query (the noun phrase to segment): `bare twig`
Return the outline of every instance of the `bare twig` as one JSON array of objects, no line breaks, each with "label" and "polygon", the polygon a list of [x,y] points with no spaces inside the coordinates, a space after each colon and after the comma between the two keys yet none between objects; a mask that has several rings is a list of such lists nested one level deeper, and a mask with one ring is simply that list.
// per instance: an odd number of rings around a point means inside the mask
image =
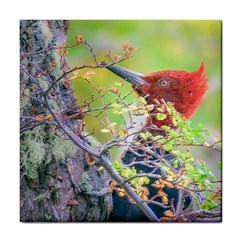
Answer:
[{"label": "bare twig", "polygon": [[175,214],[177,215],[180,214],[180,213],[182,209],[182,205],[183,191],[182,190],[178,190],[178,197],[176,210]]},{"label": "bare twig", "polygon": [[126,179],[124,179],[124,182],[128,182],[135,178],[140,177],[148,177],[152,178],[161,179],[162,177],[162,176],[158,174],[144,173],[142,174],[137,174]]}]

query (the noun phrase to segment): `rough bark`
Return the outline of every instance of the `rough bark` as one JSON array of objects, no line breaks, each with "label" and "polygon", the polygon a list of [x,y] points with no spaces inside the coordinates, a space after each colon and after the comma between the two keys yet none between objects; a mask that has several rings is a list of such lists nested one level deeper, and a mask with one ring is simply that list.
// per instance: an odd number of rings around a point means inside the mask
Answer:
[{"label": "rough bark", "polygon": [[[62,139],[56,132],[56,128],[48,124],[44,124],[37,126],[31,125],[28,119],[21,118],[21,127],[26,130],[20,135],[21,153],[20,203],[20,221],[25,222],[58,222],[81,221],[106,221],[112,208],[112,199],[111,194],[107,192],[109,181],[109,177],[105,170],[94,164],[90,164],[86,161],[90,156],[85,152],[75,146],[71,141]],[[59,64],[62,60],[55,50],[43,51],[43,49],[51,49],[51,47],[62,46],[65,44],[66,36],[68,25],[68,21],[49,21],[25,20],[20,22],[20,61],[34,77],[41,71],[46,71],[49,67],[50,63],[54,61]],[[21,107],[21,116],[30,116],[46,113],[44,105],[32,98],[25,100]],[[65,84],[62,80],[57,86],[60,90],[62,100],[66,108],[76,106],[74,95],[71,86]],[[29,77],[21,71],[20,76],[21,83],[20,87],[21,97],[26,89],[31,93],[33,84]],[[77,120],[68,120],[68,127],[79,131],[81,128],[81,121]],[[53,81],[57,79],[60,75],[61,71],[57,69],[47,72]],[[41,99],[41,93],[36,93],[36,99]],[[60,148],[62,146],[62,152],[55,148],[58,143]]]}]

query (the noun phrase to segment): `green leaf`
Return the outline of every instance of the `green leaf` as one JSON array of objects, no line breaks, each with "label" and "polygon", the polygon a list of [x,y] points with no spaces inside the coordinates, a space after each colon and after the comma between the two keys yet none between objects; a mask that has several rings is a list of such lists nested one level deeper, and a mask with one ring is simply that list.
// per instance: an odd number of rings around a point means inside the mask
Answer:
[{"label": "green leaf", "polygon": [[205,196],[207,200],[211,200],[212,199],[211,195],[208,191],[204,191]]},{"label": "green leaf", "polygon": [[201,133],[197,132],[195,134],[196,137],[203,141],[205,141],[205,138]]},{"label": "green leaf", "polygon": [[208,138],[210,136],[210,132],[206,130],[205,133],[205,134]]},{"label": "green leaf", "polygon": [[146,105],[147,104],[146,100],[142,97],[139,97],[139,101],[143,104]]},{"label": "green leaf", "polygon": [[173,145],[175,142],[176,141],[173,140],[169,141],[163,146],[166,151],[168,151],[172,150],[173,146]]},{"label": "green leaf", "polygon": [[119,110],[121,107],[121,105],[115,102],[112,102],[111,104],[114,109]]},{"label": "green leaf", "polygon": [[199,131],[204,129],[204,125],[201,123],[200,122],[197,126],[197,130]]},{"label": "green leaf", "polygon": [[206,201],[208,202],[203,203],[203,208],[204,210],[208,210],[212,207],[212,203],[210,201]]},{"label": "green leaf", "polygon": [[185,137],[184,139],[186,143],[190,144],[193,143],[193,138],[191,137]]},{"label": "green leaf", "polygon": [[144,184],[149,184],[150,180],[148,177],[144,177]]},{"label": "green leaf", "polygon": [[140,133],[139,136],[140,138],[146,141],[148,137],[148,134],[146,133]]},{"label": "green leaf", "polygon": [[131,170],[131,175],[133,176],[137,174],[137,171],[135,167],[132,167]]},{"label": "green leaf", "polygon": [[198,204],[199,204],[199,200],[197,196],[196,198],[195,194],[193,197],[192,195],[193,200]]},{"label": "green leaf", "polygon": [[209,176],[212,181],[216,181],[217,179],[217,177],[211,172],[209,172]]},{"label": "green leaf", "polygon": [[134,178],[130,181],[132,185],[134,185],[138,183],[139,179],[137,176],[136,178]]},{"label": "green leaf", "polygon": [[161,113],[157,113],[156,116],[157,120],[161,120],[160,121],[165,119],[167,117],[166,114]]},{"label": "green leaf", "polygon": [[204,182],[204,185],[209,189],[213,190],[213,185],[210,181],[206,179]]},{"label": "green leaf", "polygon": [[178,160],[176,159],[173,163],[174,168],[177,168],[178,166]]},{"label": "green leaf", "polygon": [[206,210],[207,210],[217,207],[218,205],[216,202],[212,201],[205,201],[207,202],[203,203],[203,209]]},{"label": "green leaf", "polygon": [[221,140],[219,138],[215,137],[213,139],[214,142],[219,142]]},{"label": "green leaf", "polygon": [[217,165],[219,169],[222,169],[222,161],[218,161]]}]

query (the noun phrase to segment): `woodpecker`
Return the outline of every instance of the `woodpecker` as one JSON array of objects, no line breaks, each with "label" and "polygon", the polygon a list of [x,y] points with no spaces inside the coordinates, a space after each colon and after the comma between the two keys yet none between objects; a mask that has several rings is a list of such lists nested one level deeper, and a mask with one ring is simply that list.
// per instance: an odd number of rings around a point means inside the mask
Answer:
[{"label": "woodpecker", "polygon": [[[140,96],[145,97],[148,104],[152,104],[156,100],[174,103],[175,110],[187,119],[191,117],[197,108],[201,103],[203,97],[207,89],[207,79],[204,67],[204,63],[202,62],[197,70],[191,72],[183,70],[163,70],[145,74],[138,73],[112,64],[105,64],[106,68],[131,84],[135,92]],[[138,206],[125,197],[119,197],[117,193],[113,191],[113,210],[109,221],[121,221],[144,222],[149,221],[147,217],[143,213]],[[152,124],[161,129],[161,126],[166,125],[172,126],[172,121],[169,115],[163,120],[159,121],[154,115],[148,118],[147,117],[146,126]],[[169,202],[172,201],[174,207],[176,208],[179,200],[179,191],[173,188],[164,187],[164,191],[167,195]],[[137,157],[131,152],[126,152],[122,160],[123,164],[128,164],[134,159],[139,162],[144,161],[143,157]],[[182,209],[191,208],[191,196],[186,192],[184,192],[181,202],[182,202]],[[154,212],[158,218],[161,218],[166,210],[154,204],[149,204],[149,206]],[[139,174],[139,172],[149,173],[153,170],[151,167],[139,165],[134,165]],[[155,195],[158,190],[150,185],[154,182],[153,178],[148,185],[149,195],[150,197]],[[164,159],[169,161],[175,158],[175,156],[168,152],[164,152]],[[160,170],[156,170],[155,174],[161,174]],[[160,148],[157,152],[163,152]]]}]

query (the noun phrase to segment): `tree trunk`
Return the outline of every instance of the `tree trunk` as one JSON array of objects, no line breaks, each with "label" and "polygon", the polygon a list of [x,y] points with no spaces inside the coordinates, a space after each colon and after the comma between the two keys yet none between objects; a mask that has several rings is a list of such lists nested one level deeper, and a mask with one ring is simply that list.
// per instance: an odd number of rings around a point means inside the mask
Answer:
[{"label": "tree trunk", "polygon": [[[27,74],[21,71],[20,75],[21,107],[21,129],[20,142],[21,169],[20,190],[20,220],[23,222],[53,222],[86,221],[106,221],[112,208],[112,195],[108,193],[109,177],[105,170],[87,160],[92,158],[85,152],[77,147],[69,140],[64,139],[63,134],[53,126],[47,123],[41,124],[32,123],[31,118],[48,113],[41,101],[42,97],[40,92],[33,96],[36,87]],[[48,76],[54,81],[63,73],[60,67],[65,60],[60,55],[55,48],[58,46],[64,46],[66,39],[66,34],[68,27],[68,21],[49,21],[25,20],[20,22],[20,52],[21,64],[34,76],[42,79],[42,85],[44,85],[44,77]],[[62,102],[67,109],[72,109],[77,107],[72,89],[68,82],[60,81],[57,86],[61,95]],[[68,120],[68,127],[81,135],[81,120]],[[58,68],[49,68],[52,62],[57,64]],[[47,72],[47,74],[40,76],[39,73]],[[64,68],[67,69],[67,64],[64,64]]]}]

